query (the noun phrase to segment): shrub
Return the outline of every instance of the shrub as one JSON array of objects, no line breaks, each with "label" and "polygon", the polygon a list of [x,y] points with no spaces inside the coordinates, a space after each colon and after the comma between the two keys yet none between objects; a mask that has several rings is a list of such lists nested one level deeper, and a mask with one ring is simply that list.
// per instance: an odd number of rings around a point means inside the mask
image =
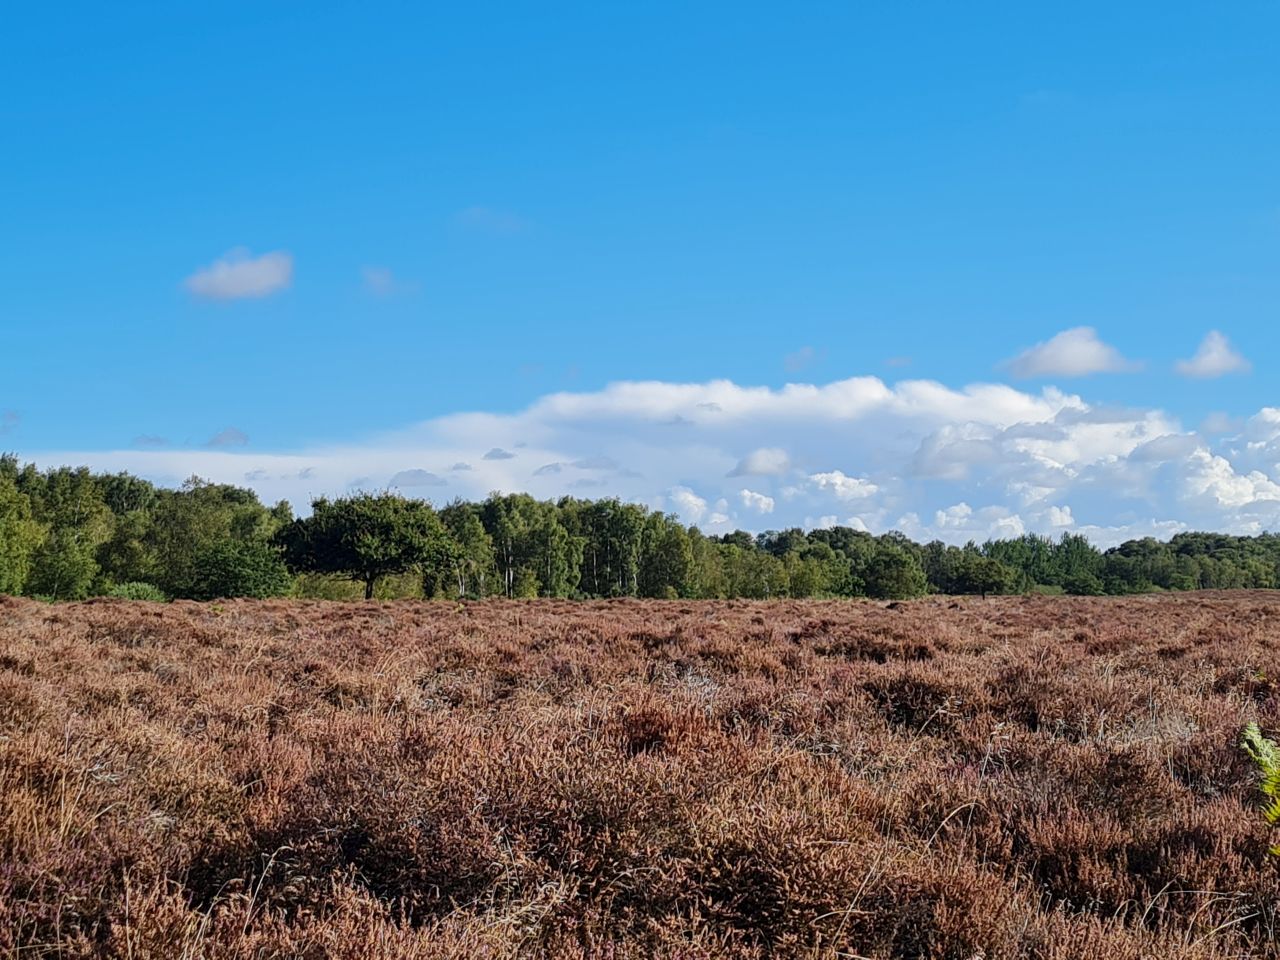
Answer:
[{"label": "shrub", "polygon": [[1086,571],[1067,577],[1063,584],[1064,591],[1068,594],[1082,596],[1099,596],[1105,594],[1106,590],[1101,579],[1094,574]]},{"label": "shrub", "polygon": [[238,541],[230,540],[216,543],[200,551],[197,557],[191,593],[192,599],[207,600],[223,597],[239,597],[262,598],[285,595],[290,592],[293,582],[277,550],[270,545],[259,541]]},{"label": "shrub", "polygon": [[106,596],[118,599],[157,602],[166,602],[168,598],[161,589],[152,584],[144,582],[130,582],[115,585],[106,591]]}]

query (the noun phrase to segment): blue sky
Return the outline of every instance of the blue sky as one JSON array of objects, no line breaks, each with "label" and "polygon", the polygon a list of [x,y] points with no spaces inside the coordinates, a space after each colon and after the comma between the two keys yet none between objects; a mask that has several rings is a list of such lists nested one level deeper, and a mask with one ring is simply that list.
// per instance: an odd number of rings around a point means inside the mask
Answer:
[{"label": "blue sky", "polygon": [[[1167,530],[1186,524],[1245,530],[1280,526],[1269,415],[1280,336],[1280,5],[1259,0],[1226,4],[748,4],[32,4],[10,13],[0,41],[0,445],[43,463],[71,459],[172,481],[194,470],[297,501],[418,471],[440,479],[407,490],[439,500],[498,487],[619,495],[748,528],[856,517],[873,529],[912,525],[953,538],[1014,529]],[[824,387],[870,376],[897,398],[849,408]],[[695,438],[676,443],[649,425],[713,412],[735,422],[694,424]],[[1000,383],[1024,400],[967,411],[965,388]],[[837,472],[876,487],[876,495],[842,499],[815,477]],[[926,411],[904,401],[917,381],[934,381],[953,398]],[[1111,424],[1111,445],[1078,442],[1082,412]],[[964,435],[966,466],[939,468],[928,453]],[[773,390],[765,408],[737,402],[714,383]],[[729,475],[758,450],[783,451],[769,472]],[[1072,453],[1031,448],[1031,427],[1071,438]],[[787,401],[786,383],[815,385],[814,410]],[[1214,330],[1221,333],[1192,377],[1178,371]],[[632,382],[652,383],[643,407],[613,402]],[[571,419],[554,412],[558,393],[577,398]],[[1147,473],[1125,486],[1107,471]],[[613,471],[563,466],[610,460]]]}]

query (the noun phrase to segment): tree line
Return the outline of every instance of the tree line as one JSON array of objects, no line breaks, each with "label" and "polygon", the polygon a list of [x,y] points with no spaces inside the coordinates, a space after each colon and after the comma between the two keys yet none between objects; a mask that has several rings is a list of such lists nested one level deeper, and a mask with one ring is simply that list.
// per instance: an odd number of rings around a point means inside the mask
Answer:
[{"label": "tree line", "polygon": [[480,503],[457,500],[442,507],[388,493],[314,500],[310,516],[297,519],[287,501],[267,507],[249,489],[192,478],[175,490],[124,473],[106,474],[66,467],[42,471],[9,455],[0,457],[0,593],[69,601],[98,595],[143,599],[297,596],[332,598],[419,596],[444,598],[529,597],[775,598],[830,597],[906,598],[925,594],[1042,592],[1096,595],[1208,588],[1271,588],[1280,584],[1280,537],[1185,533],[1164,542],[1145,537],[1102,552],[1081,535],[1066,533],[1055,539],[1033,534],[958,547],[935,541],[919,545],[897,531],[877,536],[847,527],[706,535],[672,515],[615,499],[542,501],[525,494],[493,494]]}]

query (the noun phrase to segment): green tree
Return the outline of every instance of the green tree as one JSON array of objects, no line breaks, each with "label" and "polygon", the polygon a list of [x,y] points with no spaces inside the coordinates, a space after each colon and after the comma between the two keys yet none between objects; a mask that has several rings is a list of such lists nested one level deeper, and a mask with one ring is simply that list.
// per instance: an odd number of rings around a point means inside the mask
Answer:
[{"label": "green tree", "polygon": [[639,592],[640,596],[671,599],[691,596],[693,592],[693,575],[694,559],[688,533],[675,517],[657,511],[647,518],[642,535],[639,563]]},{"label": "green tree", "polygon": [[[494,543],[481,521],[475,505],[458,500],[440,510],[440,518],[448,531],[453,542],[453,548],[449,555],[450,581],[457,597],[486,597],[499,585],[494,556]],[[432,595],[435,590],[428,590],[426,595]]]},{"label": "green tree", "polygon": [[1016,570],[996,559],[973,552],[966,552],[960,566],[958,579],[961,592],[980,594],[984,599],[988,593],[1001,593],[1007,591],[1019,575]]},{"label": "green tree", "polygon": [[435,512],[427,503],[390,494],[361,494],[331,501],[323,497],[313,501],[311,516],[293,521],[277,534],[275,540],[282,549],[286,564],[291,571],[334,574],[362,582],[366,599],[372,599],[378,578],[432,565],[443,565],[450,551],[450,542],[446,531]]},{"label": "green tree", "polygon": [[869,596],[880,599],[904,599],[923,595],[927,589],[927,581],[919,560],[895,541],[880,541],[863,575]]},{"label": "green tree", "polygon": [[140,577],[155,582],[171,597],[194,597],[200,573],[197,559],[215,544],[230,540],[268,541],[288,513],[288,505],[278,506],[274,512],[264,507],[252,491],[225,484],[214,484],[193,476],[178,490],[164,490],[158,498],[144,544],[154,557],[155,577]]},{"label": "green tree", "polygon": [[48,530],[33,558],[27,591],[56,600],[79,599],[88,596],[99,570],[95,555],[99,546],[111,537],[115,519],[104,501],[95,479],[88,469],[57,468],[39,476],[24,472],[35,516]]},{"label": "green tree", "polygon": [[45,530],[33,517],[29,498],[19,490],[11,477],[0,473],[0,594],[22,594],[29,576],[33,559],[45,536]]},{"label": "green tree", "polygon": [[191,597],[200,601],[226,597],[262,598],[287,595],[292,587],[292,579],[277,549],[264,541],[227,539],[213,543],[200,550],[196,557],[196,574],[191,586]]}]

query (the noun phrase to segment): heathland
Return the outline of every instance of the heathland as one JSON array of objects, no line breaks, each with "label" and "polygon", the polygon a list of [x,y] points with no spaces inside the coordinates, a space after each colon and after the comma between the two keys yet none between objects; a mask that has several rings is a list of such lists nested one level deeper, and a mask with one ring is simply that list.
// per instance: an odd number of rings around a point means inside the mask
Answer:
[{"label": "heathland", "polygon": [[1112,598],[1020,597],[871,601],[532,601],[344,603],[299,600],[153,603],[105,600],[59,605],[0,598],[0,955],[9,958],[864,957],[1220,960],[1279,956],[1280,875],[1254,769],[1238,745],[1244,725],[1280,726],[1280,598],[1263,591]]}]

